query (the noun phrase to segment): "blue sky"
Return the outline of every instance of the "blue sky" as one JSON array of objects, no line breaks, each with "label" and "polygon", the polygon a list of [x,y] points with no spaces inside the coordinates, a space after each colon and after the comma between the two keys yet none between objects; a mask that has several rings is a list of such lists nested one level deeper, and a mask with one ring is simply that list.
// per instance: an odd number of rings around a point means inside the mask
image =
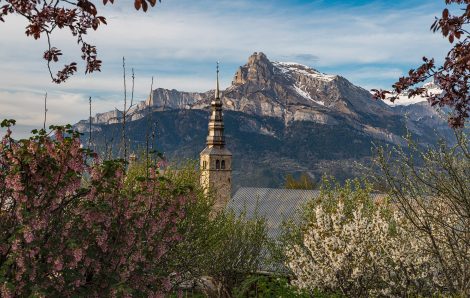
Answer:
[{"label": "blue sky", "polygon": [[[188,91],[204,91],[213,88],[215,61],[220,60],[222,85],[228,87],[238,66],[245,64],[249,55],[256,51],[264,51],[271,60],[301,62],[326,73],[342,75],[354,83],[365,88],[387,88],[410,68],[416,66],[423,55],[439,58],[444,56],[450,45],[442,38],[428,30],[435,17],[443,10],[444,0],[371,1],[329,0],[308,1],[304,0],[236,0],[165,0],[157,7],[146,13],[132,11],[132,2],[128,0],[102,8],[101,13],[108,17],[108,26],[89,34],[88,40],[98,47],[100,57],[104,63],[101,73],[83,76],[83,65],[79,63],[79,74],[63,85],[58,86],[50,82],[46,67],[41,57],[46,45],[44,40],[35,41],[23,35],[25,22],[17,17],[10,17],[0,28],[2,39],[0,52],[0,118],[17,118],[21,134],[42,125],[42,110],[44,93],[48,92],[49,109],[48,124],[73,123],[88,116],[88,97],[92,95],[94,113],[122,107],[122,56],[126,57],[128,69],[134,68],[136,76],[135,88],[137,100],[144,100],[149,93],[151,77],[155,77],[154,87],[171,88]],[[65,52],[63,63],[79,59],[79,50],[68,33],[60,32],[53,37],[53,43]]]}]

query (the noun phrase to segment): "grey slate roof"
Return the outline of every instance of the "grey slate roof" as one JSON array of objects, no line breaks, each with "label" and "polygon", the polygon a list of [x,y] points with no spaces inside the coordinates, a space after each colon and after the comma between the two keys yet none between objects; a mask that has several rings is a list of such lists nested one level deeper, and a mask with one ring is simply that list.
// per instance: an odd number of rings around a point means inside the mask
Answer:
[{"label": "grey slate roof", "polygon": [[[268,236],[272,239],[278,239],[281,234],[283,221],[287,219],[299,222],[300,218],[300,209],[308,202],[313,199],[317,199],[321,192],[317,190],[276,189],[272,188],[257,188],[245,187],[238,190],[228,203],[227,208],[232,210],[237,214],[241,214],[244,212],[247,218],[254,218],[255,216],[264,217],[268,231]],[[267,263],[261,262],[259,270],[263,272],[279,273],[288,275],[289,271],[283,264],[275,263]],[[387,195],[375,193],[371,195],[374,200],[380,200]],[[266,250],[262,255],[267,256]]]},{"label": "grey slate roof", "polygon": [[228,204],[227,208],[232,209],[237,215],[245,211],[247,218],[252,218],[256,215],[265,218],[268,230],[268,236],[272,238],[276,238],[280,235],[282,222],[287,219],[291,219],[295,221],[299,219],[299,209],[306,204],[309,200],[317,198],[321,191],[313,190],[281,189],[267,188],[257,188],[245,187],[239,189],[232,198]]}]

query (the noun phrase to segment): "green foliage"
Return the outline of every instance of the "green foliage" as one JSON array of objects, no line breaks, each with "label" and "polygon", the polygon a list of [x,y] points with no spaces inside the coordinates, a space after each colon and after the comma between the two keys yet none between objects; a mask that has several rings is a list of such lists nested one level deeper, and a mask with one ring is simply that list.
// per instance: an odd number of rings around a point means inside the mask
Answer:
[{"label": "green foliage", "polygon": [[213,277],[224,285],[229,289],[241,281],[246,274],[253,273],[258,269],[262,261],[262,252],[267,242],[266,229],[264,220],[258,218],[246,220],[244,214],[236,215],[231,212],[221,212],[214,219],[214,232],[212,235],[212,250],[209,267],[209,275]]},{"label": "green foliage", "polygon": [[183,297],[188,298],[188,297],[193,298],[207,298],[207,295],[203,294],[202,292],[191,290],[184,290],[173,293],[168,297],[173,298],[179,298]]},{"label": "green foliage", "polygon": [[308,190],[315,189],[316,185],[315,181],[306,173],[302,173],[300,177],[297,179],[294,178],[292,174],[288,174],[286,177],[285,186],[286,189],[301,189]]},{"label": "green foliage", "polygon": [[15,125],[16,121],[17,120],[11,119],[5,119],[0,123],[0,127],[4,128],[5,127],[10,127]]},{"label": "green foliage", "polygon": [[356,179],[352,180],[348,180],[342,185],[335,181],[334,178],[330,178],[324,177],[322,180],[322,184],[320,188],[320,195],[317,199],[309,201],[304,210],[302,217],[304,221],[309,221],[314,215],[312,211],[316,206],[321,205],[329,212],[335,212],[339,201],[342,201],[345,205],[345,209],[347,218],[351,218],[353,216],[353,212],[360,204],[370,214],[375,210],[375,202],[372,196],[372,185],[365,180]]},{"label": "green foliage", "polygon": [[[197,196],[190,204],[186,211],[186,218],[178,224],[178,232],[183,235],[183,239],[176,248],[174,252],[175,267],[185,274],[185,280],[197,279],[203,276],[210,276],[228,292],[248,274],[255,272],[258,268],[262,260],[262,251],[268,242],[264,220],[260,218],[249,219],[243,214],[238,215],[229,210],[213,214],[214,198],[204,194],[199,182],[199,173],[196,169],[196,162],[188,161],[176,167],[167,167],[159,172],[155,179],[159,179],[163,191],[167,182],[174,186],[173,191],[180,191],[182,195],[189,191]],[[146,175],[146,163],[142,160],[129,166],[128,177],[140,177]],[[134,181],[126,181],[126,187],[133,188]]]},{"label": "green foliage", "polygon": [[[309,294],[298,290],[291,286],[288,281],[287,278],[278,276],[254,275],[250,275],[236,288],[234,289],[233,294],[233,298],[258,297],[297,297],[301,298],[306,297],[311,297]],[[321,297],[316,295],[313,297]]]}]

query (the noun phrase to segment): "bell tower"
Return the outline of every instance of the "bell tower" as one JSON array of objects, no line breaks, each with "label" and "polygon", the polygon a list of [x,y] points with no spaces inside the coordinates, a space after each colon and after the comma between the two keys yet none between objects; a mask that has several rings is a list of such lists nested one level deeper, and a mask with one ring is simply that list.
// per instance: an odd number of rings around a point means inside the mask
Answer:
[{"label": "bell tower", "polygon": [[231,196],[232,154],[225,146],[224,126],[222,108],[222,102],[220,98],[219,83],[219,64],[217,61],[217,80],[216,84],[215,97],[211,102],[211,106],[206,147],[200,154],[201,185],[206,193],[211,193],[215,195],[215,201],[214,210],[217,211],[224,209]]}]

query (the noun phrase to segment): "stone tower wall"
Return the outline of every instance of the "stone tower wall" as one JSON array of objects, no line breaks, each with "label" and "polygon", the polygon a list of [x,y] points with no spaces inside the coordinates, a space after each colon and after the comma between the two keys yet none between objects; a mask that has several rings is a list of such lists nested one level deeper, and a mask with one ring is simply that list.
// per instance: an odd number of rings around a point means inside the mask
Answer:
[{"label": "stone tower wall", "polygon": [[[201,154],[200,160],[201,178],[201,185],[204,189],[206,193],[212,193],[215,197],[214,211],[218,211],[224,209],[231,197],[231,177],[232,173],[231,162],[231,156],[225,155],[226,156],[214,155],[205,155]],[[225,161],[225,169],[216,169],[216,160],[219,160],[221,165],[222,160]],[[204,169],[204,161],[206,166]]]}]

